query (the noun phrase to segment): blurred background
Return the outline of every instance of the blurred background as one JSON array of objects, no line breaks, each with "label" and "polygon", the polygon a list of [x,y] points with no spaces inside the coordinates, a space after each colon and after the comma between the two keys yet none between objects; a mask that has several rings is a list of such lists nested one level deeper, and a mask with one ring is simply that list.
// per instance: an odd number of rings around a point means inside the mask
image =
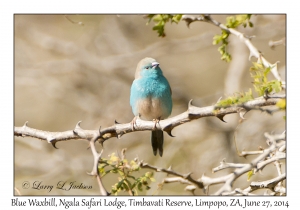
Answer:
[{"label": "blurred background", "polygon": [[[169,24],[165,27],[166,37],[160,38],[152,29],[153,23],[146,24],[147,20],[140,15],[14,15],[15,74],[14,83],[15,98],[14,117],[15,126],[22,126],[27,120],[30,127],[47,131],[64,131],[73,129],[78,121],[82,121],[81,128],[89,130],[103,128],[113,125],[115,120],[121,123],[128,123],[134,118],[129,103],[130,90],[137,64],[143,57],[153,57],[158,61],[172,88],[173,110],[170,117],[175,116],[187,110],[189,100],[193,98],[193,105],[203,107],[215,104],[220,97],[224,98],[236,92],[248,91],[252,86],[249,70],[255,59],[249,60],[249,49],[235,36],[230,36],[229,51],[234,59],[229,63],[222,61],[217,46],[212,45],[214,35],[222,33],[216,26],[201,22],[192,23],[188,29],[185,22]],[[231,168],[213,174],[211,170],[225,158],[228,162],[243,163],[248,162],[255,157],[242,158],[237,155],[233,138],[237,127],[235,136],[239,150],[257,150],[259,146],[267,147],[263,132],[282,133],[285,129],[284,112],[276,112],[272,116],[258,111],[251,111],[245,115],[246,120],[241,123],[239,117],[235,114],[225,116],[226,124],[213,117],[198,119],[175,128],[173,131],[174,139],[165,134],[164,157],[154,156],[151,149],[149,131],[131,133],[124,135],[121,139],[113,138],[104,143],[104,152],[102,157],[107,158],[110,153],[120,154],[122,148],[127,148],[126,157],[130,160],[136,157],[158,167],[168,168],[171,164],[173,170],[183,174],[191,172],[193,178],[198,179],[204,174],[211,177],[216,177],[231,173]],[[60,149],[56,149],[45,141],[32,138],[15,137],[14,166],[15,186],[22,195],[99,195],[99,189],[96,179],[86,174],[92,170],[93,158],[87,141],[79,140],[60,142],[55,145]],[[271,49],[269,45],[270,40],[277,41],[286,37],[286,15],[255,15],[250,19],[254,24],[253,28],[237,28],[241,32],[253,37],[252,42],[263,54],[268,61],[272,63],[279,61],[278,68],[281,75],[285,81],[286,49],[284,45]],[[151,183],[151,190],[140,192],[140,195],[192,195],[184,190],[185,185],[177,183],[165,184],[162,190],[157,190],[157,186],[167,175],[162,173],[155,173],[156,182]],[[44,185],[55,185],[60,181],[81,183],[93,189],[66,191],[54,188],[50,192],[46,190],[22,189],[24,181],[32,182],[37,181]],[[271,179],[277,174],[275,166],[270,164],[260,173],[252,177],[251,181]],[[117,176],[108,175],[103,179],[106,189],[110,191],[112,185],[118,181]],[[240,177],[233,187],[245,188],[249,185],[246,175]],[[227,15],[212,15],[217,20],[225,24]],[[210,187],[210,193],[217,189],[220,185]],[[202,190],[196,190],[196,194],[203,195]],[[141,175],[150,170],[142,170]],[[259,195],[265,191],[257,191]],[[98,144],[99,152],[102,147]],[[275,78],[271,74],[269,79]]]}]

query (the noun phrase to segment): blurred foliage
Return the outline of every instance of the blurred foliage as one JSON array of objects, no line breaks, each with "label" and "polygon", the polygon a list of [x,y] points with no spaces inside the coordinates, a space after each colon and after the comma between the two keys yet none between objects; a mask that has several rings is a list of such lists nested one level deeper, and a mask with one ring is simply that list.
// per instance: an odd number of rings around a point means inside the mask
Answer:
[{"label": "blurred foliage", "polygon": [[241,25],[243,25],[243,27],[247,27],[245,26],[249,25],[249,27],[253,27],[253,23],[250,21],[251,15],[249,14],[245,15],[239,15],[227,17],[226,22],[226,27],[231,28],[236,28]]},{"label": "blurred foliage", "polygon": [[182,16],[183,15],[177,14],[178,15],[164,14],[150,14],[145,17],[149,19],[147,23],[148,24],[153,20],[154,23],[155,21],[155,25],[153,28],[154,31],[157,31],[159,37],[165,37],[166,35],[164,31],[165,24],[170,21],[172,24],[173,22],[177,23],[181,20]]},{"label": "blurred foliage", "polygon": [[[221,35],[215,35],[213,38],[213,45],[217,45],[217,44],[221,43],[221,45],[218,49],[221,55],[221,60],[223,60],[227,62],[230,62],[232,58],[231,57],[230,53],[227,51],[228,43],[229,43],[228,38],[231,32],[224,30],[223,29]],[[248,24],[251,27],[253,27],[253,23],[250,21],[251,15],[247,14],[248,15],[242,15],[230,16],[226,18],[226,24],[225,24],[227,28],[236,28],[241,25],[243,25],[245,28]]]},{"label": "blurred foliage", "polygon": [[[276,106],[283,110],[287,109],[286,108],[286,99],[280,99],[276,104]],[[283,116],[283,119],[286,120],[286,116]]]},{"label": "blurred foliage", "polygon": [[229,34],[226,30],[222,30],[222,34],[220,35],[215,35],[213,38],[214,42],[213,40],[213,45],[216,45],[220,43],[220,42],[222,43],[220,47],[219,46],[218,50],[222,56],[221,55],[221,60],[225,60],[226,62],[230,62],[231,60],[231,55],[227,52],[228,40]]},{"label": "blurred foliage", "polygon": [[250,68],[251,76],[254,80],[253,83],[255,91],[261,96],[267,93],[267,94],[273,92],[271,91],[278,92],[282,90],[281,83],[281,82],[277,80],[272,80],[270,81],[269,82],[267,77],[270,71],[271,71],[271,67],[267,67],[267,68],[260,62],[253,62],[253,66]]},{"label": "blurred foliage", "polygon": [[[170,21],[171,23],[173,22],[177,23],[181,20],[182,16],[181,14],[172,15],[170,14],[150,14],[145,17],[149,19],[148,20],[147,24],[148,24],[152,21],[156,24],[153,28],[154,31],[157,31],[159,37],[165,37],[166,35],[164,31],[165,27],[165,24]],[[222,29],[222,33],[219,35],[215,35],[213,38],[213,45],[217,45],[217,44],[221,43],[221,45],[218,49],[221,55],[221,60],[223,60],[227,62],[230,62],[232,58],[230,54],[227,50],[228,44],[228,38],[230,34],[230,32]],[[227,28],[236,28],[240,26],[241,25],[245,28],[248,24],[249,27],[253,27],[253,23],[250,21],[251,15],[249,14],[245,14],[247,15],[242,15],[230,16],[226,18],[226,24],[225,24]]]},{"label": "blurred foliage", "polygon": [[281,109],[286,109],[286,99],[283,99],[279,100],[276,104],[276,106],[280,108]]},{"label": "blurred foliage", "polygon": [[[262,63],[258,62],[253,62],[253,66],[250,68],[250,72],[251,76],[253,79],[253,83],[254,89],[258,94],[260,96],[271,93],[272,92],[280,92],[282,89],[281,82],[277,80],[273,80],[269,81],[267,77],[271,70],[271,67],[265,67]],[[217,106],[223,106],[221,107],[227,106],[241,104],[253,99],[254,99],[251,88],[250,88],[248,92],[239,92],[234,94],[234,95],[222,100],[217,103]],[[282,109],[285,109],[285,99],[278,101],[277,106]]]},{"label": "blurred foliage", "polygon": [[251,88],[250,88],[248,92],[238,92],[233,95],[226,98],[227,99],[220,100],[217,104],[217,106],[225,107],[228,106],[240,104],[244,103],[253,99],[253,96]]},{"label": "blurred foliage", "polygon": [[103,177],[108,174],[111,173],[119,174],[118,181],[112,186],[111,193],[116,196],[120,191],[125,191],[129,193],[129,195],[138,195],[138,191],[143,191],[143,189],[149,190],[150,189],[148,181],[155,182],[155,180],[153,177],[153,172],[147,172],[141,176],[134,175],[141,170],[136,160],[132,160],[130,161],[126,159],[118,157],[113,152],[109,157],[109,159],[102,158],[99,162],[100,163],[98,167],[99,172],[101,177]]}]

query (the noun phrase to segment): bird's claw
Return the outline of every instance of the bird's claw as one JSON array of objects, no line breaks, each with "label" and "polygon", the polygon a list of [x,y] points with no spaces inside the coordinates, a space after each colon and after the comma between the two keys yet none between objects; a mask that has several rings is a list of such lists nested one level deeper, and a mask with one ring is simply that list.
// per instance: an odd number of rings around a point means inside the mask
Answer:
[{"label": "bird's claw", "polygon": [[135,116],[131,122],[131,127],[133,132],[135,130],[135,126],[137,126],[136,121],[139,117],[140,116]]},{"label": "bird's claw", "polygon": [[158,127],[155,125],[159,124],[160,118],[160,116],[158,119],[155,119],[151,120],[155,123],[154,124],[153,128],[154,130]]}]

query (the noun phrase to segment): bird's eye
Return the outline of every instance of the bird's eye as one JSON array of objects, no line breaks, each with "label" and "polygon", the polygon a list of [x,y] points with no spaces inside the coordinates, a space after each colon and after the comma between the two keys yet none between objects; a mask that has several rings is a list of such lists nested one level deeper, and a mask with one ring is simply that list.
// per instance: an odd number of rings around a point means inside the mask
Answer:
[{"label": "bird's eye", "polygon": [[149,66],[145,68],[147,69],[151,68],[149,67]]}]

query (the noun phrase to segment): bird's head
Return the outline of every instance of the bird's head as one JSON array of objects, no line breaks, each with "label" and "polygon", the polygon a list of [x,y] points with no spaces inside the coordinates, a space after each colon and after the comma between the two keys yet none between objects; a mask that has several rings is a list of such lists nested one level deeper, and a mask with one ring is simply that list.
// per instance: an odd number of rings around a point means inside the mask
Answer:
[{"label": "bird's head", "polygon": [[138,63],[136,71],[135,76],[136,79],[141,77],[146,76],[144,77],[151,76],[162,75],[162,72],[159,66],[159,64],[155,59],[146,57],[148,58],[146,58],[143,59]]}]

